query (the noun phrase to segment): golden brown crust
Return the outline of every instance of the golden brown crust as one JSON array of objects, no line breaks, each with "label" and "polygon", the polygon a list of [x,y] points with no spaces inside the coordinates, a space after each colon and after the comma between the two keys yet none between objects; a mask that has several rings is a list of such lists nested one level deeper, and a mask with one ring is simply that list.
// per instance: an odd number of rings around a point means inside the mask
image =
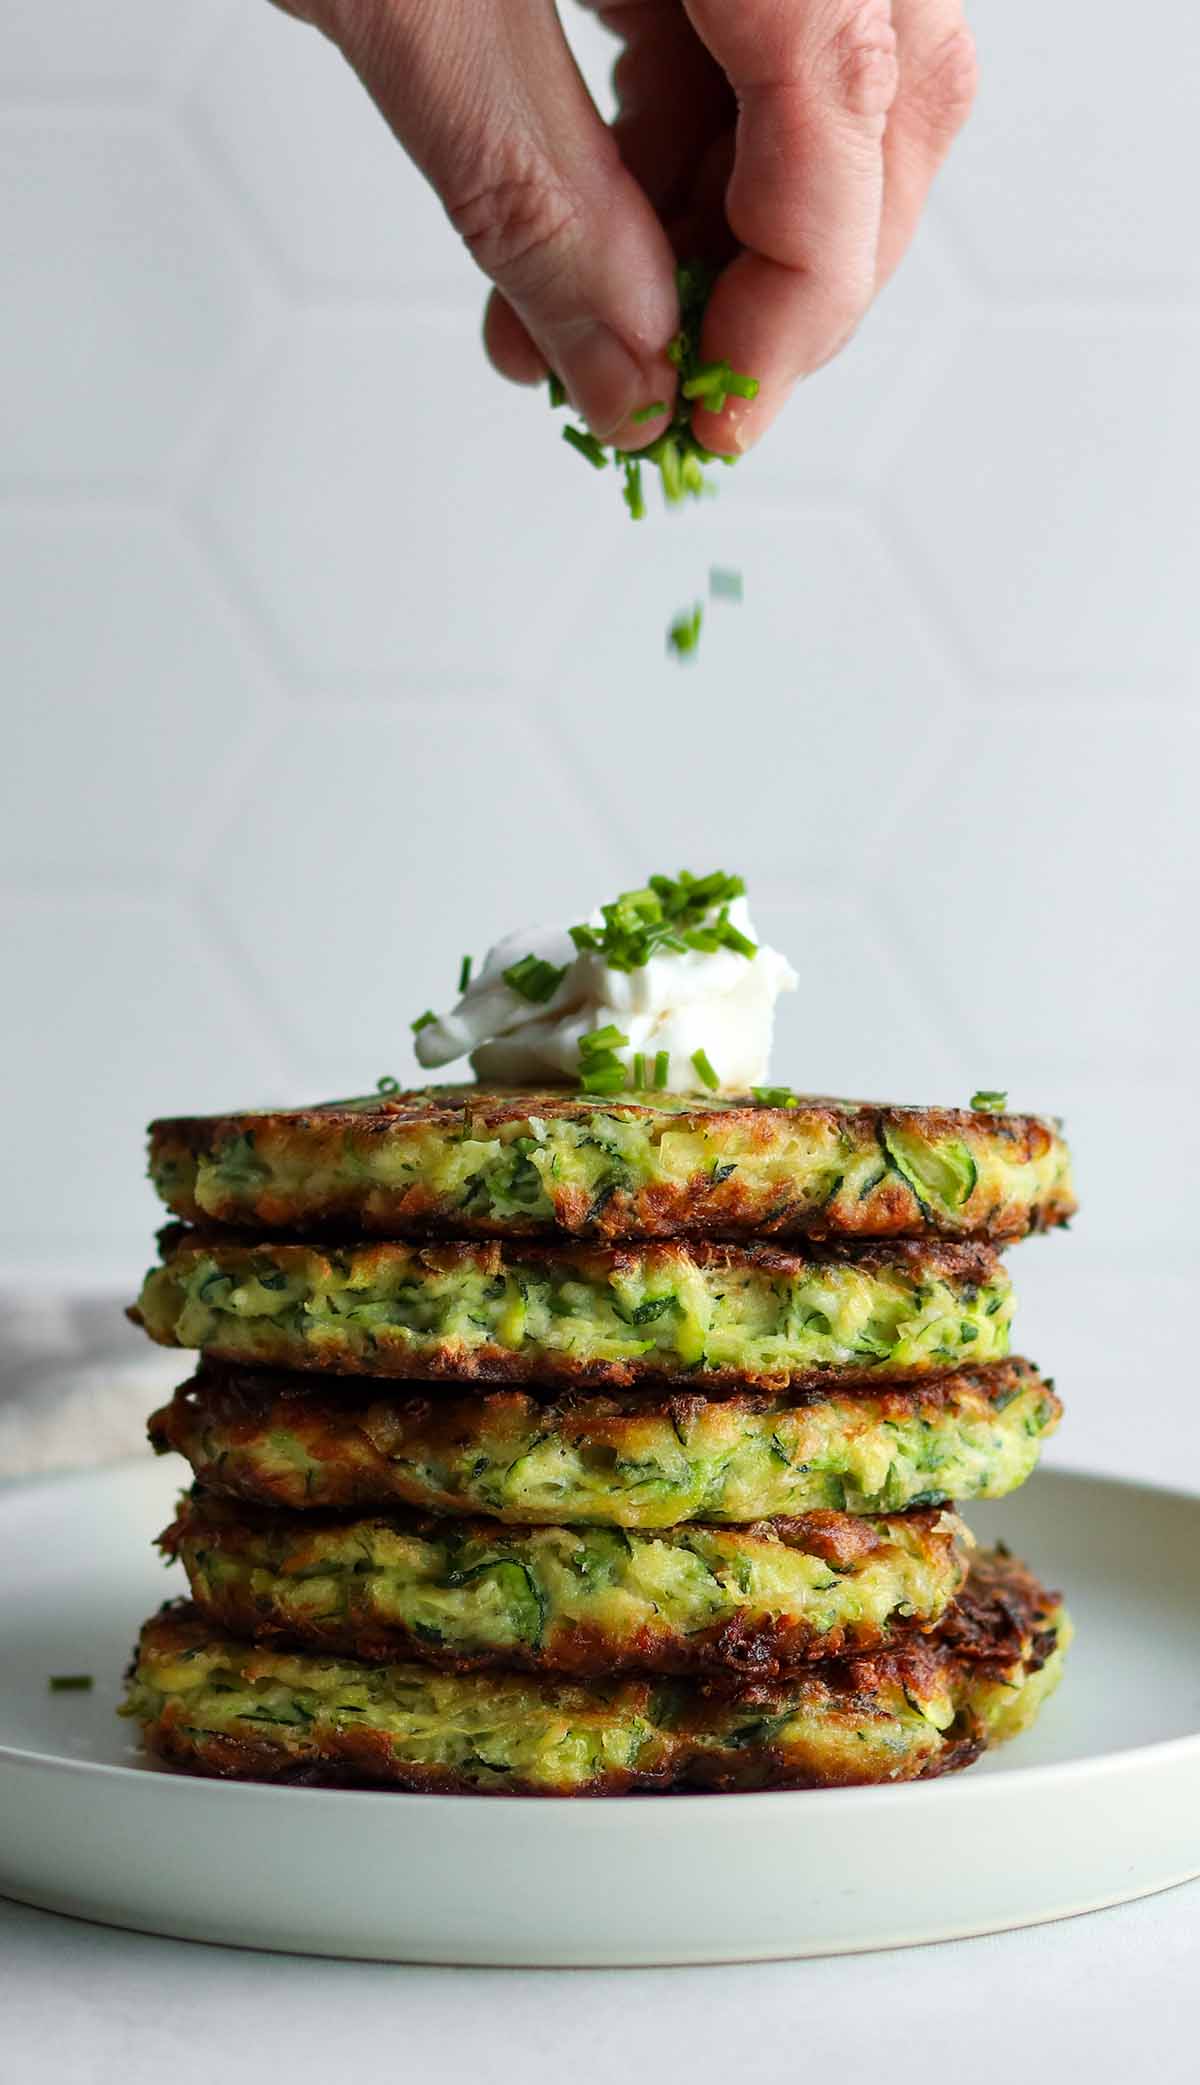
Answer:
[{"label": "golden brown crust", "polygon": [[[671,1236],[918,1237],[936,1232],[1006,1241],[1067,1222],[1077,1208],[1058,1123],[1044,1116],[859,1102],[804,1095],[793,1108],[765,1106],[746,1094],[715,1104],[700,1098],[668,1107],[623,1095],[600,1101],[567,1088],[505,1093],[464,1085],[288,1110],[159,1119],[149,1126],[151,1172],[166,1204],[191,1223],[212,1215],[245,1229],[325,1235],[427,1236],[431,1233],[547,1236],[557,1232],[606,1238]],[[566,1178],[554,1185],[553,1206],[536,1215],[446,1195],[420,1174],[405,1178],[394,1168],[370,1180],[342,1164],[347,1138],[367,1156],[377,1144],[399,1154],[431,1139],[492,1141],[535,1123],[586,1125],[614,1113],[657,1134],[664,1128],[693,1135],[718,1158],[727,1147],[766,1157],[806,1139],[813,1149],[878,1154],[885,1163],[867,1194],[816,1194],[782,1163],[754,1186],[745,1168],[699,1164],[686,1178],[664,1173],[637,1183],[607,1183],[602,1195]],[[940,1146],[950,1141],[1000,1165],[959,1210],[932,1207],[887,1160],[892,1133]],[[205,1207],[196,1198],[195,1171],[230,1145],[249,1137],[265,1162],[252,1190],[207,1181]]]},{"label": "golden brown crust", "polygon": [[[359,1535],[368,1553],[379,1530],[440,1544],[446,1536],[445,1518],[403,1509],[363,1516],[315,1512],[295,1517],[255,1506],[224,1501],[198,1488],[180,1500],[175,1519],[158,1538],[157,1547],[187,1570],[193,1604],[215,1626],[244,1641],[289,1646],[376,1663],[410,1660],[462,1673],[490,1667],[600,1678],[615,1672],[772,1674],[804,1663],[869,1652],[936,1626],[938,1616],[892,1608],[884,1626],[858,1613],[822,1631],[810,1620],[781,1610],[757,1619],[745,1610],[706,1628],[684,1632],[661,1614],[637,1631],[553,1618],[541,1647],[509,1640],[501,1647],[459,1651],[371,1611],[321,1612],[290,1595],[307,1574],[327,1572],[321,1541],[330,1531]],[[712,1535],[747,1558],[779,1546],[816,1558],[842,1575],[894,1551],[897,1538],[920,1549],[931,1571],[937,1571],[943,1601],[966,1571],[961,1523],[940,1507],[872,1520],[827,1510],[765,1520],[732,1531],[689,1526],[687,1537]],[[504,1548],[496,1552],[497,1523],[463,1518],[454,1527],[455,1541],[505,1557],[555,1531],[511,1524],[501,1530]],[[261,1565],[264,1538],[276,1538],[279,1560],[271,1573]],[[242,1576],[211,1568],[214,1555],[242,1568]],[[657,1530],[648,1541],[671,1540]]]},{"label": "golden brown crust", "polygon": [[[605,1765],[600,1779],[570,1784],[513,1780],[493,1792],[544,1795],[662,1792],[685,1787],[708,1791],[860,1785],[870,1781],[930,1778],[970,1765],[987,1744],[988,1723],[974,1705],[989,1684],[1018,1689],[1037,1674],[1060,1640],[1057,1596],[1046,1593],[1024,1567],[1001,1556],[972,1577],[967,1625],[957,1627],[952,1613],[939,1630],[870,1656],[836,1658],[791,1674],[760,1678],[732,1675],[663,1683],[631,1677],[611,1683],[546,1678],[528,1700],[567,1722],[612,1710],[626,1729],[636,1719],[660,1733],[641,1766]],[[200,1727],[182,1697],[169,1692],[155,1715],[138,1706],[144,1741],[151,1751],[188,1771],[222,1777],[444,1793],[479,1793],[479,1780],[447,1765],[405,1761],[384,1729],[324,1717],[299,1735],[235,1734]],[[934,1744],[927,1725],[919,1742],[909,1744],[895,1723],[898,1743],[884,1775],[866,1766],[866,1750],[851,1743],[813,1750],[806,1738],[774,1740],[771,1718],[837,1726],[852,1740],[855,1728],[885,1724],[898,1700],[916,1705],[941,1699],[958,1704],[955,1719]],[[211,1625],[190,1606],[174,1603],[146,1623],[130,1671],[135,1683],[140,1661],[147,1674],[205,1652],[215,1639]],[[232,1670],[250,1680],[273,1677],[272,1655],[218,1636]]]},{"label": "golden brown crust", "polygon": [[[357,1288],[400,1276],[413,1279],[465,1270],[491,1280],[512,1273],[592,1282],[599,1287],[646,1272],[667,1281],[693,1270],[767,1280],[802,1281],[816,1269],[845,1265],[867,1276],[894,1274],[915,1285],[931,1279],[959,1285],[965,1298],[1003,1275],[999,1252],[984,1241],[902,1240],[858,1246],[828,1242],[797,1250],[774,1244],[672,1239],[609,1245],[492,1240],[416,1244],[394,1239],[320,1247],[290,1239],[253,1241],[221,1227],[169,1224],[157,1234],[162,1266],[182,1279],[199,1259],[209,1256],[238,1276],[251,1273],[266,1259],[280,1271],[316,1269],[321,1279],[335,1263],[352,1258]],[[426,1347],[382,1325],[367,1345],[357,1345],[334,1329],[322,1344],[283,1332],[263,1366],[281,1366],[338,1378],[357,1376],[430,1382],[626,1388],[648,1381],[687,1388],[701,1375],[706,1392],[751,1388],[821,1391],[891,1378],[923,1381],[953,1365],[926,1351],[909,1365],[872,1359],[770,1369],[686,1364],[661,1351],[631,1359],[583,1358],[530,1341],[512,1349],[486,1337],[475,1344],[448,1334]],[[200,1340],[206,1355],[234,1367],[246,1360],[241,1321],[233,1321],[228,1336],[217,1325]],[[162,1345],[182,1344],[175,1334],[149,1322],[136,1303],[125,1314]]]}]

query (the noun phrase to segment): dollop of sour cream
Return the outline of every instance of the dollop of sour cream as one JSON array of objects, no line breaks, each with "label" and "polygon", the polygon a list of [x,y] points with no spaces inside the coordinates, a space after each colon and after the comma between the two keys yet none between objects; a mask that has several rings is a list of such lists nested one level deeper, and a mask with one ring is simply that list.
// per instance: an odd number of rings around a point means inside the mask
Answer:
[{"label": "dollop of sour cream", "polygon": [[[414,1040],[419,1064],[431,1070],[467,1055],[479,1081],[499,1085],[575,1082],[580,1073],[580,1038],[610,1024],[629,1040],[615,1051],[628,1070],[640,1053],[650,1069],[661,1051],[669,1056],[665,1086],[675,1093],[709,1090],[693,1059],[702,1052],[723,1090],[741,1091],[767,1082],[777,996],[796,987],[798,977],[782,954],[759,943],[744,896],[729,904],[729,921],[757,946],[752,958],[731,949],[656,953],[642,966],[628,971],[612,970],[598,951],[577,951],[566,929],[546,927],[512,933],[490,949],[479,972],[453,1009],[421,1027]],[[505,983],[503,974],[530,954],[565,973],[546,1003],[535,1004]],[[587,923],[600,928],[603,917],[597,910]]]}]

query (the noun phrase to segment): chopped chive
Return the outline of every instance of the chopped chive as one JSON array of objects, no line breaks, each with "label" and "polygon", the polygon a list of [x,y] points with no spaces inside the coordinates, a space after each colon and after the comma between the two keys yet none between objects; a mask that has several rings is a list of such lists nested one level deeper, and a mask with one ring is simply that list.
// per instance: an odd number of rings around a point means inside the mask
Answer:
[{"label": "chopped chive", "polygon": [[758,952],[755,944],[728,920],[730,904],[745,893],[744,880],[719,870],[700,878],[685,870],[676,878],[653,874],[643,888],[627,891],[600,908],[602,926],[580,923],[568,929],[576,949],[597,953],[608,967],[625,973],[643,967],[656,953],[711,952],[726,946],[750,959]]},{"label": "chopped chive", "polygon": [[614,1058],[612,1062],[589,1063],[580,1073],[580,1087],[585,1091],[600,1094],[611,1094],[623,1089],[626,1082],[625,1067]]},{"label": "chopped chive", "polygon": [[667,402],[662,400],[656,400],[634,411],[631,417],[634,424],[645,424],[668,410]]},{"label": "chopped chive", "polygon": [[629,1038],[617,1028],[615,1024],[609,1023],[603,1027],[592,1030],[580,1036],[578,1046],[581,1057],[590,1057],[596,1054],[627,1046]]},{"label": "chopped chive", "polygon": [[463,955],[460,967],[458,989],[460,996],[466,993],[471,980],[473,961],[471,954]]},{"label": "chopped chive", "polygon": [[1003,1112],[1007,1107],[1008,1096],[1006,1091],[980,1089],[972,1095],[970,1105],[973,1111]]},{"label": "chopped chive", "polygon": [[644,1091],[646,1087],[646,1062],[644,1054],[640,1052],[635,1052],[632,1061],[632,1085],[635,1091]]},{"label": "chopped chive", "polygon": [[385,1096],[397,1093],[401,1090],[400,1083],[393,1075],[386,1075],[379,1078],[376,1083],[376,1089],[379,1094]]},{"label": "chopped chive", "polygon": [[608,459],[601,444],[594,435],[587,431],[567,424],[562,430],[562,438],[581,454],[596,469],[607,468]]},{"label": "chopped chive", "polygon": [[709,593],[713,599],[726,599],[738,602],[742,600],[744,591],[742,574],[738,571],[714,566],[710,568],[709,579]]},{"label": "chopped chive", "polygon": [[518,995],[535,1004],[545,1004],[553,997],[566,973],[566,966],[557,967],[531,953],[502,972],[504,982]]},{"label": "chopped chive", "polygon": [[709,1090],[716,1090],[719,1084],[719,1080],[705,1051],[701,1047],[692,1054],[691,1062],[701,1080]]},{"label": "chopped chive", "polygon": [[794,1108],[799,1106],[799,1097],[788,1086],[755,1086],[750,1089],[754,1098],[762,1105],[774,1108]]},{"label": "chopped chive", "polygon": [[653,1084],[654,1090],[662,1091],[667,1088],[669,1073],[669,1051],[661,1050],[655,1055]]},{"label": "chopped chive", "polygon": [[692,656],[697,651],[703,619],[703,605],[697,602],[691,612],[682,614],[670,625],[667,635],[667,649],[681,659]]},{"label": "chopped chive", "polygon": [[752,400],[759,394],[760,382],[753,377],[729,370],[727,365],[726,389],[730,394],[746,400]]},{"label": "chopped chive", "polygon": [[432,1009],[427,1009],[411,1022],[411,1030],[415,1035],[428,1026],[436,1023],[438,1017]]},{"label": "chopped chive", "polygon": [[548,379],[549,402],[551,409],[557,409],[567,404],[567,394],[566,389],[557,375],[551,372]]},{"label": "chopped chive", "polygon": [[625,462],[624,469],[625,481],[622,496],[631,516],[635,521],[646,517],[646,507],[642,486],[641,467],[639,461],[633,460]]},{"label": "chopped chive", "polygon": [[80,1692],[91,1691],[94,1685],[94,1677],[90,1674],[58,1674],[49,1677],[48,1686],[50,1692]]}]

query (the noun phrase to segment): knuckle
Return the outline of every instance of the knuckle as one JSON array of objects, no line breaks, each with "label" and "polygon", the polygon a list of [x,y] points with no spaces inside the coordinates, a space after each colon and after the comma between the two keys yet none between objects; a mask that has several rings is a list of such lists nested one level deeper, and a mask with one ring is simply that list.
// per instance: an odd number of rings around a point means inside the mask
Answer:
[{"label": "knuckle", "polygon": [[890,0],[856,0],[852,6],[839,8],[834,26],[827,32],[821,56],[822,84],[842,111],[857,118],[883,123],[894,100],[899,86],[898,42],[891,16]]},{"label": "knuckle", "polygon": [[577,205],[548,167],[527,162],[508,163],[477,171],[473,179],[464,180],[446,200],[448,216],[479,266],[489,277],[506,285],[518,282],[525,292],[535,289],[540,276],[552,273],[577,215]]},{"label": "knuckle", "polygon": [[910,81],[905,81],[904,96],[924,129],[936,140],[952,140],[966,120],[974,103],[978,85],[978,63],[974,37],[965,23],[955,28],[932,52]]}]

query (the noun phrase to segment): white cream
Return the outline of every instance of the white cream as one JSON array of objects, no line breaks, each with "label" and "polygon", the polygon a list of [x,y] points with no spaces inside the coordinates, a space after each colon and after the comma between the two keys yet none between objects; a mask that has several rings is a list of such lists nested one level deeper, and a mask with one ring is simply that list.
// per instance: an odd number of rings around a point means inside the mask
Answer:
[{"label": "white cream", "polygon": [[[541,928],[514,933],[495,945],[455,1008],[417,1032],[414,1048],[422,1067],[433,1069],[468,1054],[477,1078],[497,1085],[526,1085],[577,1080],[580,1068],[579,1037],[612,1023],[629,1041],[616,1053],[628,1068],[636,1052],[647,1058],[648,1077],[658,1052],[669,1053],[667,1085],[675,1093],[707,1090],[692,1060],[702,1050],[725,1091],[767,1083],[776,998],[797,985],[795,973],[782,954],[760,944],[751,959],[732,950],[655,954],[643,967],[627,972],[612,970],[597,952],[578,952],[565,929]],[[531,954],[566,972],[549,1002],[536,1006],[503,982],[503,972]],[[730,922],[757,944],[745,898],[737,898],[729,907]],[[602,916],[596,911],[588,923],[601,928]]]}]

